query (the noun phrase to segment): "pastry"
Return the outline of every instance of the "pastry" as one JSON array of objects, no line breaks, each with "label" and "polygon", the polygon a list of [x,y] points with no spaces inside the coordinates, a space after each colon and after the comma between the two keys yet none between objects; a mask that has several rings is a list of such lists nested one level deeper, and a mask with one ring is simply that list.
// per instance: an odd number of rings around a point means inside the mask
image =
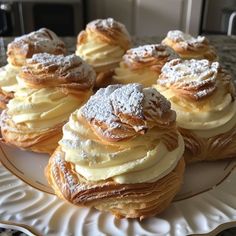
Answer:
[{"label": "pastry", "polygon": [[129,34],[126,29],[124,25],[118,22],[111,18],[106,19],[101,19],[95,20],[91,22],[87,25],[85,30],[79,33],[77,40],[77,45],[76,54],[84,59],[88,63],[93,66],[97,74],[96,83],[96,87],[102,87],[110,83],[111,83],[112,76],[114,73],[114,68],[116,68],[121,60],[127,49],[131,48],[131,40]]},{"label": "pastry", "polygon": [[16,90],[18,85],[17,86],[16,76],[22,66],[24,65],[27,58],[31,58],[33,54],[45,52],[56,55],[65,53],[65,44],[58,38],[56,34],[46,28],[42,28],[42,29],[20,37],[15,38],[15,40],[8,45],[7,52],[7,58],[8,64],[0,68],[0,108],[5,108],[9,100],[12,99]]},{"label": "pastry", "polygon": [[158,77],[161,72],[161,68],[163,67],[165,63],[171,60],[171,59],[178,58],[177,54],[173,51],[170,47],[159,44],[148,45],[140,46],[136,48],[129,49],[123,57],[119,67],[115,69],[115,74],[114,79],[115,83],[127,84],[130,83],[140,83],[147,87],[153,85],[156,81]]},{"label": "pastry", "polygon": [[59,141],[59,145],[51,157],[45,171],[48,181],[58,196],[78,206],[94,207],[102,211],[109,211],[119,218],[137,218],[141,219],[158,214],[168,206],[181,185],[184,171],[184,161],[182,157],[184,150],[184,142],[176,127],[175,123],[176,113],[170,109],[170,103],[153,88],[144,88],[139,84],[129,84],[127,85],[111,85],[98,91],[83,107],[72,113],[68,123],[63,126],[63,138]]},{"label": "pastry", "polygon": [[230,75],[222,69],[218,62],[211,62],[207,60],[188,60],[176,59],[169,62],[162,68],[162,72],[157,81],[156,89],[164,95],[171,103],[173,108],[177,114],[177,124],[181,133],[184,138],[186,147],[184,156],[187,162],[201,161],[204,160],[208,161],[220,159],[231,158],[236,155],[236,112],[235,89]]},{"label": "pastry", "polygon": [[53,55],[45,53],[34,54],[32,58],[27,60],[25,65],[17,76],[19,87],[15,93],[14,98],[9,101],[6,108],[1,115],[1,124],[2,142],[13,145],[20,148],[39,152],[52,153],[56,147],[59,140],[62,134],[62,127],[69,117],[71,113],[85,102],[91,94],[93,86],[95,82],[96,75],[92,67],[85,63],[82,59],[75,55],[66,56],[60,55]]},{"label": "pastry", "polygon": [[214,47],[210,45],[208,39],[204,36],[197,36],[196,38],[190,35],[178,30],[172,30],[174,31],[169,31],[166,37],[161,43],[170,47],[183,59],[207,59],[211,61],[217,60],[217,56]]}]

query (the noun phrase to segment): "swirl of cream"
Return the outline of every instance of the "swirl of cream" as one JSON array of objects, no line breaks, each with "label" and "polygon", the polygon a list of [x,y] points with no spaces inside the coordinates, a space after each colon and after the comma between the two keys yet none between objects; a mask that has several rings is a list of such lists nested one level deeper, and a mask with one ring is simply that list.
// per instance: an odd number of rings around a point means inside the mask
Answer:
[{"label": "swirl of cream", "polygon": [[17,67],[10,64],[7,64],[7,65],[0,68],[0,84],[1,90],[7,93],[11,92],[15,92],[17,90],[18,86],[16,78],[16,76],[19,72],[20,71],[20,67]]},{"label": "swirl of cream", "polygon": [[93,66],[96,72],[112,69],[117,66],[125,52],[130,46],[131,42],[130,37],[124,25],[118,22],[113,20],[112,18],[109,18],[101,20],[101,19],[90,22],[87,26],[85,31],[82,31],[78,36],[77,44],[76,55],[80,56],[88,63]]},{"label": "swirl of cream", "polygon": [[24,125],[30,129],[43,129],[50,128],[58,124],[65,122],[68,118],[71,112],[73,112],[78,106],[82,105],[82,101],[71,95],[64,96],[66,95],[59,90],[52,88],[32,89],[26,88],[22,88],[16,91],[14,99],[10,100],[7,106],[7,113],[16,124]]},{"label": "swirl of cream", "polygon": [[146,87],[150,86],[156,82],[157,76],[161,73],[161,69],[164,65],[167,62],[174,58],[178,58],[177,54],[169,47],[159,44],[153,44],[151,45],[147,45],[136,47],[138,48],[133,48],[127,51],[122,60],[120,64],[120,67],[115,69],[115,74],[114,78],[116,82],[124,84],[137,82],[142,84]]},{"label": "swirl of cream", "polygon": [[[236,107],[234,88],[231,77],[222,70],[218,62],[212,63],[206,60],[191,60],[187,61],[179,60],[173,60],[165,65],[155,87],[159,91],[171,102],[173,108],[177,114],[177,123],[180,127],[192,130],[202,136],[207,137],[214,136],[222,132],[222,127],[230,129],[235,125]],[[207,135],[204,130],[207,130]]]},{"label": "swirl of cream", "polygon": [[[184,149],[184,144],[173,123],[175,119],[174,113],[170,109],[169,103],[161,95],[151,88],[140,90],[141,86],[132,84],[125,87],[119,86],[114,86],[101,90],[104,97],[102,101],[105,105],[110,103],[113,106],[107,106],[106,110],[94,107],[92,102],[88,103],[71,115],[69,121],[63,128],[63,138],[59,143],[62,149],[65,153],[65,159],[75,164],[76,171],[88,180],[95,181],[103,180],[111,178],[118,183],[132,183],[153,182],[172,171],[182,156]],[[91,125],[95,118],[97,122],[104,120],[110,124],[107,129],[111,139],[108,139],[104,136],[98,135],[98,130],[94,129],[96,125],[91,130]],[[123,115],[127,112],[132,114],[136,117],[142,117],[147,123],[147,128],[145,132],[141,132],[145,124],[138,126],[128,119],[124,120],[118,114],[122,111]],[[122,128],[123,125],[133,127],[135,135],[128,139],[123,137]],[[112,135],[121,135],[123,139],[117,141],[117,137]],[[158,119],[165,119],[168,123],[164,123]],[[90,101],[97,99],[95,95]],[[103,126],[101,122],[97,129]],[[125,99],[127,94],[129,100]],[[115,134],[112,130],[116,130]],[[120,95],[120,100],[117,96]],[[120,129],[120,132],[116,131]]]}]

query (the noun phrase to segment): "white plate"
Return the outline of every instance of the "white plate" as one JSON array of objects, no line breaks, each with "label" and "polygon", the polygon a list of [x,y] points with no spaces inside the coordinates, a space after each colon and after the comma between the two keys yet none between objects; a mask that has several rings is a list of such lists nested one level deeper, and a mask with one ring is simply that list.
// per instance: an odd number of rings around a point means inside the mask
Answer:
[{"label": "white plate", "polygon": [[100,212],[93,209],[83,208],[79,208],[64,202],[59,199],[53,194],[44,177],[44,168],[48,160],[48,156],[20,150],[0,144],[0,159],[5,167],[0,165],[0,225],[8,225],[23,229],[34,234],[45,235],[130,235],[180,236],[195,234],[201,234],[214,235],[218,232],[229,227],[236,226],[236,164],[235,160],[209,163],[199,163],[188,166],[186,172],[182,189],[175,200],[165,212],[158,216],[147,219],[140,222],[136,220],[117,219],[109,213]]}]

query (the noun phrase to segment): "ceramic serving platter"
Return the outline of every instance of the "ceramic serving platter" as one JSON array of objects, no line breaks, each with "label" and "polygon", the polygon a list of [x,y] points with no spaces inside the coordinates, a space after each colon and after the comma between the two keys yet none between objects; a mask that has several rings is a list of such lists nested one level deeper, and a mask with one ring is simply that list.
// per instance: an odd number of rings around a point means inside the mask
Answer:
[{"label": "ceramic serving platter", "polygon": [[0,144],[0,161],[3,163],[0,166],[0,226],[20,229],[30,235],[55,235],[59,236],[80,235],[139,235],[172,236],[195,235],[207,235],[212,236],[224,229],[231,227],[236,226],[236,160],[221,161],[208,163],[200,163],[189,165],[186,171],[182,188],[172,204],[160,215],[146,219],[141,222],[137,220],[117,219],[109,213],[101,212],[94,209],[76,207],[57,198],[49,186],[44,176],[44,169],[47,163],[49,156],[41,154],[36,154]]}]

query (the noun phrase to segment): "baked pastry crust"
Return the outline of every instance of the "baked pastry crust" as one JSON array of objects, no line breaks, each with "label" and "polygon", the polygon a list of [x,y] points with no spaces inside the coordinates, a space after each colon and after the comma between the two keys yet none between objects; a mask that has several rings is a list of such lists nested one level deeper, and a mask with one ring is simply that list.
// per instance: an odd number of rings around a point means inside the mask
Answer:
[{"label": "baked pastry crust", "polygon": [[39,130],[31,130],[26,127],[17,124],[13,122],[12,118],[7,114],[7,110],[3,110],[1,116],[1,131],[2,137],[0,141],[11,146],[15,146],[24,150],[31,150],[35,152],[46,153],[52,154],[56,146],[62,135],[62,127],[64,124],[64,122],[55,126],[55,127],[49,129]]},{"label": "baked pastry crust", "polygon": [[12,42],[8,44],[7,51],[8,62],[13,65],[16,66],[22,66],[24,65],[27,58],[31,58],[34,54],[39,53],[47,53],[57,55],[61,54],[65,54],[66,50],[64,42],[60,40],[56,34],[50,30],[45,28],[42,28],[37,31],[32,32],[28,34],[18,37]]},{"label": "baked pastry crust", "polygon": [[80,206],[94,207],[102,211],[109,211],[118,218],[139,218],[140,220],[160,213],[166,209],[179,189],[182,183],[185,166],[183,159],[179,161],[175,169],[164,177],[155,182],[151,183],[125,184],[118,184],[112,180],[95,182],[89,182],[76,172],[73,164],[65,161],[63,152],[59,146],[50,158],[49,163],[45,170],[45,173],[50,184],[54,190],[57,196],[70,202],[75,205]]},{"label": "baked pastry crust", "polygon": [[[115,47],[120,47],[124,52],[131,47],[131,40],[129,34],[124,25],[118,22],[111,18],[105,19],[98,19],[91,22],[87,24],[86,29],[80,32],[77,38],[77,47],[76,54],[80,56],[85,60],[86,60],[78,51],[79,46],[87,44],[90,40],[89,36],[91,35],[96,41],[106,43],[107,45],[111,45]],[[91,64],[94,68],[97,74],[97,77],[95,87],[104,87],[112,83],[112,77],[114,74],[114,68],[118,66],[119,62],[109,62],[109,61],[103,65],[96,66]]]},{"label": "baked pastry crust", "polygon": [[[92,91],[95,81],[95,73],[90,65],[88,65],[78,57],[74,55],[67,56],[57,55],[52,55],[45,53],[41,53],[39,54],[35,54],[32,58],[27,60],[27,64],[24,66],[19,74],[19,84],[23,83],[23,87],[32,91],[30,94],[45,88],[52,88],[51,92],[58,91],[63,94],[63,98],[68,96],[72,96],[76,103],[82,105],[92,93]],[[33,128],[29,127],[23,122],[16,123],[13,118],[10,111],[10,103],[7,108],[1,113],[1,124],[2,142],[16,146],[23,149],[29,149],[36,152],[41,152],[52,153],[55,149],[62,135],[62,127],[66,121],[64,119],[51,127],[49,124],[47,128]],[[41,112],[48,111],[46,110],[47,103],[42,100],[42,104],[46,108],[40,107]],[[33,104],[30,106],[32,110],[34,106],[41,106]],[[27,105],[29,103],[29,99],[25,97]],[[74,104],[68,104],[69,106],[74,107]],[[17,106],[14,110],[18,110]],[[70,113],[68,113],[69,118]]]},{"label": "baked pastry crust", "polygon": [[[50,184],[58,196],[78,206],[83,206],[94,207],[103,211],[109,211],[119,218],[137,218],[141,219],[158,214],[164,210],[170,203],[181,186],[185,165],[182,157],[183,149],[183,142],[177,131],[175,124],[175,113],[170,108],[170,103],[153,88],[142,89],[141,85],[137,84],[130,84],[125,86],[117,85],[108,86],[107,88],[101,89],[81,108],[72,114],[70,120],[63,128],[64,134],[63,139],[59,142],[59,146],[52,155],[46,168],[45,173]],[[168,171],[161,173],[157,173],[148,177],[149,181],[138,181],[141,175],[149,175],[150,167],[158,165],[164,165],[162,161],[155,163],[158,158],[168,159]],[[160,147],[155,155],[153,153],[154,163],[145,164],[139,159],[146,160],[150,158],[149,154],[160,142],[164,144],[166,153],[171,153],[175,150],[181,150],[178,154],[173,154],[174,158],[170,161],[172,157],[162,156]],[[120,182],[116,178],[129,162],[135,163],[139,162],[138,169],[131,168],[131,172],[126,172],[120,174],[128,174],[135,175],[127,182]],[[125,150],[134,149],[135,145],[142,145],[139,143],[145,143],[144,157],[130,156],[134,153],[127,154]],[[82,172],[78,170],[78,166],[82,168],[85,166],[94,169],[95,176],[92,177],[93,171],[87,176]],[[68,153],[73,148],[72,155],[79,155],[77,159],[69,159]],[[98,171],[109,173],[105,177],[97,176]],[[70,139],[67,132],[72,134],[72,139]],[[72,127],[78,127],[74,131]],[[170,170],[170,163],[173,164]],[[72,123],[75,118],[76,123]],[[136,137],[140,137],[139,142]],[[122,162],[123,158],[125,163]]]},{"label": "baked pastry crust", "polygon": [[165,39],[163,39],[162,44],[166,45],[170,47],[177,53],[178,53],[181,58],[186,59],[207,59],[211,61],[213,61],[217,59],[216,51],[215,51],[214,47],[210,45],[208,39],[204,36],[199,36],[195,38],[188,34],[186,34],[181,31],[177,30],[172,30],[174,31],[169,31]]}]

